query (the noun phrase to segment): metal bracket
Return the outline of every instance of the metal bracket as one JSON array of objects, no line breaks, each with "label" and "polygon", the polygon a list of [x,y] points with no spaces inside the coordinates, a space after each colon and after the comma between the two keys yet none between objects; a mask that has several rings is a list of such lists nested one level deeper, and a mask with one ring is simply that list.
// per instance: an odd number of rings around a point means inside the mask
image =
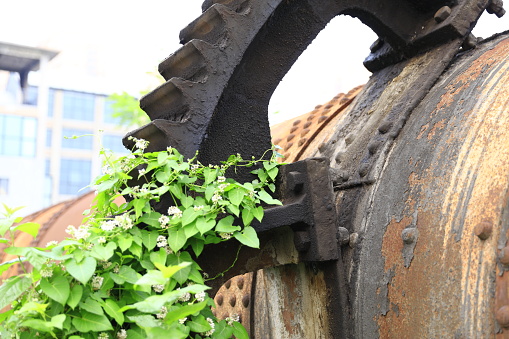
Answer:
[{"label": "metal bracket", "polygon": [[262,223],[256,223],[252,225],[258,233],[263,232],[284,226],[290,226],[294,232],[294,243],[302,261],[313,262],[339,259],[336,219],[337,221],[332,182],[329,172],[329,160],[325,158],[309,158],[298,162],[282,166],[280,170],[277,195],[284,205],[266,209]]}]

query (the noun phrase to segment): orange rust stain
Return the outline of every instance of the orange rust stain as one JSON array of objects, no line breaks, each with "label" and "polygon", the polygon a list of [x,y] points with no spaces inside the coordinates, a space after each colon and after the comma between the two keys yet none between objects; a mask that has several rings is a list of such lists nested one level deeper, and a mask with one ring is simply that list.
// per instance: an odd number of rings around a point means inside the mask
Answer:
[{"label": "orange rust stain", "polygon": [[427,139],[429,140],[433,139],[434,136],[437,131],[437,129],[443,129],[445,125],[446,124],[445,119],[443,119],[433,125],[433,127],[429,133],[428,134]]},{"label": "orange rust stain", "polygon": [[295,334],[296,327],[295,324],[295,315],[291,310],[296,309],[291,304],[296,301],[300,300],[300,296],[299,289],[297,285],[297,280],[298,278],[295,270],[291,269],[285,269],[285,274],[281,274],[281,280],[285,287],[285,296],[283,299],[284,307],[282,308],[281,313],[285,328],[289,334]]},{"label": "orange rust stain", "polygon": [[419,134],[416,139],[421,139],[426,130],[428,130],[429,126],[429,124],[425,124],[427,125],[423,125],[421,128],[421,130]]}]

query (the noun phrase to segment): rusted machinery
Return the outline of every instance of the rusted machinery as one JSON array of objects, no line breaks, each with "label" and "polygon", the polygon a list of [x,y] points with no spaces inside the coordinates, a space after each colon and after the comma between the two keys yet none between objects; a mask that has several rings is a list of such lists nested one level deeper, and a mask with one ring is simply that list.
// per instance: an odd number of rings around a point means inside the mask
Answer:
[{"label": "rusted machinery", "polygon": [[[160,72],[168,81],[141,100],[141,105],[153,121],[129,135],[150,140],[150,150],[163,149],[170,145],[191,156],[198,149],[202,163],[214,163],[233,153],[258,156],[271,146],[266,108],[272,92],[299,55],[330,19],[341,13],[356,16],[380,35],[364,65],[374,73],[369,82],[346,99],[341,97],[281,127],[284,139],[274,141],[287,149],[289,160],[301,160],[282,167],[277,190],[284,206],[267,209],[263,223],[257,225],[262,249],[241,251],[236,265],[224,276],[212,282],[219,317],[239,311],[253,338],[466,338],[509,337],[509,187],[509,75],[509,34],[500,34],[480,43],[469,33],[484,10],[503,16],[502,0],[390,0],[382,1],[356,0],[206,0],[203,14],[180,33],[184,46],[160,64]],[[212,276],[230,266],[238,247],[225,243],[209,248],[199,265]],[[239,173],[240,180],[250,174]]]},{"label": "rusted machinery", "polygon": [[[130,134],[150,140],[153,151],[172,145],[189,156],[199,149],[201,162],[214,163],[232,153],[259,155],[271,145],[266,111],[271,94],[295,60],[328,21],[340,13],[356,16],[379,35],[364,65],[374,73],[355,100],[335,113],[334,123],[328,125],[328,133],[314,135],[302,157],[316,157],[283,167],[278,191],[285,206],[267,210],[267,218],[257,228],[263,244],[261,250],[241,252],[238,263],[227,276],[212,283],[216,289],[233,275],[265,268],[249,279],[236,277],[223,286],[215,301],[233,307],[241,301],[249,316],[243,320],[255,338],[377,338],[454,337],[459,338],[509,336],[509,293],[507,259],[509,139],[505,129],[509,122],[507,77],[509,41],[505,33],[480,43],[469,33],[484,10],[503,16],[502,0],[408,0],[404,1],[314,0],[221,0],[204,2],[204,13],[181,32],[183,47],[160,64],[160,72],[168,81],[142,99],[140,104],[153,121]],[[217,245],[201,263],[206,272],[215,273],[230,265],[228,254],[234,249]]]}]

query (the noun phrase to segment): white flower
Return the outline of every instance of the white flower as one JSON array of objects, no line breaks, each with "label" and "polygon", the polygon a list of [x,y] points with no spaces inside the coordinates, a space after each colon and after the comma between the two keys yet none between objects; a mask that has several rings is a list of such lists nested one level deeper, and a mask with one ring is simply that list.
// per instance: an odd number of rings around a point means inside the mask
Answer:
[{"label": "white flower", "polygon": [[155,284],[157,285],[152,285],[153,290],[158,293],[162,292],[164,289],[164,285],[160,284]]},{"label": "white flower", "polygon": [[184,324],[187,319],[187,317],[185,317],[183,318],[178,320],[180,324]]},{"label": "white flower", "polygon": [[198,164],[192,164],[191,166],[191,170],[195,171],[196,170],[200,167],[199,166]]},{"label": "white flower", "polygon": [[199,292],[195,294],[195,297],[198,302],[203,302],[205,299],[205,292]]},{"label": "white flower", "polygon": [[159,319],[164,319],[166,316],[167,312],[168,312],[166,307],[164,306],[162,306],[160,312],[155,316]]},{"label": "white flower", "polygon": [[168,228],[168,224],[170,220],[168,216],[164,215],[162,215],[158,220],[160,224],[161,228]]},{"label": "white flower", "polygon": [[146,169],[144,168],[140,169],[139,170],[139,176],[145,175],[146,173]]},{"label": "white flower", "polygon": [[100,226],[102,230],[107,231],[112,231],[117,225],[115,221],[114,220],[110,220],[108,221],[103,221]]},{"label": "white flower", "polygon": [[198,205],[200,206],[195,206],[193,207],[194,211],[198,211],[203,210],[204,206],[202,205]]},{"label": "white flower", "polygon": [[76,231],[76,228],[72,225],[68,225],[65,231],[67,233],[72,236],[73,236]]},{"label": "white flower", "polygon": [[216,193],[216,194],[213,195],[211,199],[212,201],[212,202],[216,203],[221,200],[222,200],[222,196],[220,196],[220,195]]},{"label": "white flower", "polygon": [[112,168],[107,165],[106,165],[102,167],[102,170],[103,174],[112,175],[114,172]]},{"label": "white flower", "polygon": [[241,317],[237,314],[234,314],[230,317],[228,317],[225,319],[229,326],[230,324],[230,327],[233,323],[234,322],[239,322],[240,318]]},{"label": "white flower", "polygon": [[220,232],[219,234],[221,238],[227,240],[231,238],[232,237],[232,233],[228,233]]},{"label": "white flower", "polygon": [[98,238],[98,243],[102,244],[105,243],[106,243],[106,237],[102,236]]},{"label": "white flower", "polygon": [[224,192],[224,188],[225,189],[230,185],[226,183],[227,184],[220,184],[218,187],[218,191],[220,192]]},{"label": "white flower", "polygon": [[182,212],[178,207],[174,206],[170,206],[168,209],[168,215],[172,216],[177,218],[182,216]]},{"label": "white flower", "polygon": [[53,245],[58,245],[58,241],[54,241],[56,240],[52,241],[51,241],[46,244],[46,247],[55,246]]},{"label": "white flower", "polygon": [[125,329],[121,329],[118,333],[117,331],[117,339],[126,339],[127,337],[127,333]]},{"label": "white flower", "polygon": [[167,246],[164,248],[167,254],[172,254],[174,253],[169,246]]},{"label": "white flower", "polygon": [[105,261],[101,261],[101,266],[102,264],[103,269],[107,269],[112,266],[112,262]]},{"label": "white flower", "polygon": [[226,178],[223,176],[218,176],[217,181],[221,183],[221,182],[225,182]]},{"label": "white flower", "polygon": [[125,230],[131,229],[133,226],[133,221],[130,216],[129,214],[125,213],[121,215],[115,217],[115,221],[118,226],[123,228]]},{"label": "white flower", "polygon": [[160,235],[159,237],[158,235],[157,242],[157,247],[164,247],[168,245],[167,240],[167,238],[162,235]]},{"label": "white flower", "polygon": [[130,140],[134,140],[135,144],[135,147],[140,150],[143,150],[147,148],[149,143],[147,140],[141,138],[139,139],[131,136],[131,137],[127,138]]},{"label": "white flower", "polygon": [[207,318],[207,321],[211,327],[211,329],[205,333],[205,336],[210,336],[214,333],[215,329],[215,325],[212,319],[211,318]]},{"label": "white flower", "polygon": [[93,276],[91,284],[93,289],[95,290],[99,290],[101,288],[104,278],[100,276]]},{"label": "white flower", "polygon": [[109,337],[109,335],[107,333],[103,332],[101,332],[98,337],[98,339],[108,339]]},{"label": "white flower", "polygon": [[120,267],[117,263],[113,269],[113,272],[117,274],[119,273],[119,269]]},{"label": "white flower", "polygon": [[40,271],[40,273],[43,278],[47,278],[52,277],[53,273],[53,270],[51,268],[47,267],[45,268]]},{"label": "white flower", "polygon": [[[185,292],[187,293],[183,293],[178,299],[179,301],[186,302],[190,300],[191,296],[189,292]],[[180,288],[177,288],[177,290],[180,290]]]},{"label": "white flower", "polygon": [[166,152],[172,152],[172,149],[174,149],[170,146],[168,146],[166,150],[168,151]]},{"label": "white flower", "polygon": [[87,239],[90,235],[91,234],[87,231],[89,230],[88,226],[81,225],[76,231],[75,231],[73,236],[78,240],[83,239]]}]

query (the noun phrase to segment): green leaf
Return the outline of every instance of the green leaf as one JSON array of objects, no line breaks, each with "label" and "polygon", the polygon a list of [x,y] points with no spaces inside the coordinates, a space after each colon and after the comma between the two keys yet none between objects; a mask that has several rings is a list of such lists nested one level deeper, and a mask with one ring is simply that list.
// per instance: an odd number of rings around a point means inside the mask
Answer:
[{"label": "green leaf", "polygon": [[148,250],[152,250],[156,245],[159,234],[157,231],[153,231],[143,230],[141,231],[142,235],[142,241],[144,245]]},{"label": "green leaf", "polygon": [[224,218],[223,218],[218,222],[216,227],[215,228],[216,232],[221,232],[228,233],[240,230],[240,226],[233,226],[234,219],[233,216],[228,216]]},{"label": "green leaf", "polygon": [[16,221],[17,218],[13,217],[8,217],[6,218],[0,219],[0,236],[2,236],[2,238],[5,234]]},{"label": "green leaf", "polygon": [[196,234],[199,232],[195,222],[192,223],[187,225],[183,227],[183,228],[186,238],[191,238]]},{"label": "green leaf", "polygon": [[180,229],[169,229],[168,232],[168,244],[171,249],[175,252],[178,252],[185,244],[187,240],[187,238],[183,229],[179,228]]},{"label": "green leaf", "polygon": [[189,224],[193,222],[201,213],[200,213],[192,208],[186,208],[183,213],[182,216],[182,226],[188,225]]},{"label": "green leaf", "polygon": [[201,254],[204,248],[204,242],[202,239],[192,238],[191,240],[190,238],[190,243],[194,252],[197,258],[200,254]]},{"label": "green leaf", "polygon": [[4,238],[0,238],[0,244],[2,244],[9,243],[9,239]]},{"label": "green leaf", "polygon": [[239,207],[232,204],[228,204],[227,207],[228,212],[238,217],[240,215],[240,211]]},{"label": "green leaf", "polygon": [[[175,310],[168,312],[164,320],[165,323],[170,324],[181,319],[198,312],[205,308],[207,305],[207,301],[197,303],[193,304],[189,304],[185,306],[183,306]],[[197,331],[200,332],[204,332],[202,331]]]},{"label": "green leaf", "polygon": [[216,179],[217,175],[217,169],[209,168],[211,167],[206,167],[205,169],[204,167],[203,176],[204,174],[205,183],[203,184],[207,185],[214,181]]},{"label": "green leaf", "polygon": [[158,263],[155,263],[155,266],[163,273],[163,277],[166,278],[170,278],[176,273],[182,269],[187,267],[191,265],[191,263],[189,262],[184,262],[180,264],[175,266],[171,266],[167,267],[162,264]]},{"label": "green leaf", "polygon": [[188,208],[194,205],[194,201],[193,197],[189,196],[183,196],[180,200],[183,207],[187,209]]},{"label": "green leaf", "polygon": [[110,275],[113,280],[118,284],[124,284],[126,281],[130,283],[134,284],[138,281],[139,277],[137,272],[132,268],[129,266],[122,265],[119,270],[119,273],[117,274],[110,272]]},{"label": "green leaf", "polygon": [[249,247],[255,248],[259,248],[259,240],[256,232],[254,228],[250,226],[246,226],[242,232],[238,232],[234,233],[234,237],[240,242],[245,245]]},{"label": "green leaf", "polygon": [[150,259],[153,264],[160,264],[164,265],[166,262],[167,254],[165,250],[163,249],[158,250],[160,251],[155,251],[150,253]]},{"label": "green leaf", "polygon": [[158,163],[160,166],[165,165],[167,158],[168,160],[169,154],[165,152],[159,152],[157,157]]},{"label": "green leaf", "polygon": [[33,319],[28,319],[22,322],[21,326],[34,329],[34,330],[42,332],[52,332],[53,327],[50,322],[47,322],[40,319],[35,319],[31,318]]},{"label": "green leaf", "polygon": [[119,247],[122,251],[123,252],[124,252],[132,245],[133,241],[133,237],[127,234],[121,234],[123,235],[119,236],[117,240],[116,240]]},{"label": "green leaf", "polygon": [[142,215],[143,211],[144,208],[147,202],[147,200],[145,199],[134,199],[132,202],[135,212],[136,218],[138,218]]},{"label": "green leaf", "polygon": [[264,212],[264,210],[262,206],[259,206],[255,208],[250,209],[253,215],[257,220],[261,222],[263,218]]},{"label": "green leaf", "polygon": [[40,224],[32,222],[28,222],[16,226],[14,227],[13,228],[14,231],[19,231],[24,232],[29,234],[35,238],[37,236],[39,229],[41,226]]},{"label": "green leaf", "polygon": [[205,191],[205,198],[207,201],[211,201],[211,199],[214,194],[216,190],[216,187],[212,185],[209,186],[208,185]]},{"label": "green leaf", "polygon": [[95,258],[102,261],[106,261],[113,256],[114,252],[114,251],[117,247],[117,244],[113,242],[108,242],[105,246],[98,244],[93,247],[90,253]]},{"label": "green leaf", "polygon": [[64,314],[58,314],[60,315],[52,316],[50,324],[54,327],[55,327],[62,330],[64,322],[66,318],[66,315]]},{"label": "green leaf", "polygon": [[[126,316],[129,320],[134,322],[139,326],[143,328],[148,328],[157,327],[161,325],[159,323],[153,316],[149,315],[139,315],[135,316]],[[159,308],[157,311],[161,310]]]},{"label": "green leaf", "polygon": [[155,176],[157,181],[161,183],[165,183],[169,181],[170,177],[170,176],[167,172],[163,171],[158,171]]},{"label": "green leaf", "polygon": [[94,273],[97,265],[97,261],[91,257],[85,257],[79,264],[72,258],[65,262],[65,266],[67,271],[76,279],[85,285],[87,283]]},{"label": "green leaf", "polygon": [[282,203],[278,200],[271,197],[266,191],[262,190],[259,192],[258,193],[258,197],[264,202],[270,205],[282,205]]},{"label": "green leaf", "polygon": [[199,231],[202,235],[212,229],[213,229],[216,224],[216,221],[213,219],[208,219],[208,221],[205,217],[201,217],[197,219],[196,226]]},{"label": "green leaf", "polygon": [[228,192],[228,197],[231,203],[236,206],[239,206],[240,204],[243,200],[245,195],[245,190],[242,188],[236,187],[229,191]]},{"label": "green leaf", "polygon": [[112,326],[108,319],[105,315],[101,315],[90,313],[86,311],[81,311],[81,313],[72,318],[72,323],[76,329],[80,332],[86,333],[91,331],[96,332],[113,330]]},{"label": "green leaf", "polygon": [[8,254],[20,256],[26,256],[27,252],[28,252],[32,249],[28,247],[18,247],[12,246],[5,249],[4,252]]},{"label": "green leaf", "polygon": [[65,277],[61,276],[55,276],[51,280],[44,278],[40,280],[40,286],[43,292],[49,297],[62,305],[65,305],[68,298],[70,294],[70,290],[69,283]]},{"label": "green leaf", "polygon": [[124,322],[124,316],[122,312],[120,312],[120,308],[116,302],[111,299],[106,299],[102,304],[102,306],[104,310],[110,317],[114,318],[116,322],[121,326]]},{"label": "green leaf", "polygon": [[244,226],[249,226],[252,221],[254,217],[253,211],[252,211],[253,209],[249,207],[247,207],[242,210],[242,218]]},{"label": "green leaf", "polygon": [[26,261],[26,258],[16,258],[9,261],[0,264],[0,275],[11,267],[12,265]]},{"label": "green leaf", "polygon": [[163,276],[163,272],[162,272],[158,270],[150,270],[138,280],[136,281],[135,285],[149,285],[147,286],[162,284],[160,285],[165,285],[167,281],[167,279]]},{"label": "green leaf", "polygon": [[128,331],[127,329],[127,338],[132,339],[146,339],[146,332],[142,329],[137,326],[133,323],[131,323],[131,327]]},{"label": "green leaf", "polygon": [[234,335],[236,339],[249,339],[248,333],[242,324],[238,322],[234,322],[233,325],[233,335]]},{"label": "green leaf", "polygon": [[181,185],[176,183],[172,183],[169,187],[169,191],[172,193],[175,198],[179,200],[182,198],[183,194]]},{"label": "green leaf", "polygon": [[226,321],[222,320],[216,325],[214,333],[212,334],[212,338],[214,339],[218,339],[231,338],[231,337],[233,333],[233,329],[232,327],[227,325]]},{"label": "green leaf", "polygon": [[195,317],[190,321],[186,321],[186,326],[190,327],[191,331],[199,333],[208,331],[212,328],[208,322],[203,315],[198,315],[200,316]]},{"label": "green leaf", "polygon": [[15,300],[24,292],[31,286],[31,279],[24,275],[20,275],[8,279],[8,280],[4,281],[2,285],[0,285],[0,310],[9,305],[13,301]]},{"label": "green leaf", "polygon": [[[184,339],[189,338],[189,331],[187,327],[182,326],[178,327],[175,323],[172,327],[168,328],[155,327],[146,329],[147,336],[146,339],[158,339],[163,338],[180,339]],[[198,339],[199,337],[194,338]]]},{"label": "green leaf", "polygon": [[[179,255],[173,254],[168,256],[168,265],[178,266],[184,263],[193,262],[192,258],[188,252],[183,252]],[[191,266],[188,266],[183,268],[174,274],[173,277],[175,280],[181,284],[185,283],[188,277],[191,270]]]},{"label": "green leaf", "polygon": [[[138,244],[135,242],[133,242],[130,247],[129,250],[130,248],[131,253],[139,258],[141,257],[142,253],[142,247]],[[136,241],[136,238],[135,239]]]},{"label": "green leaf", "polygon": [[73,309],[77,306],[80,301],[83,294],[83,286],[78,284],[72,288],[69,297],[67,301],[67,305],[68,305]]},{"label": "green leaf", "polygon": [[160,218],[161,217],[161,213],[160,213],[153,211],[149,213],[145,213],[138,221],[149,225],[155,227],[160,227],[159,217]]},{"label": "green leaf", "polygon": [[80,309],[85,310],[91,313],[99,315],[103,315],[104,313],[100,303],[92,298],[88,297],[85,301],[86,302],[80,302],[79,305]]}]

